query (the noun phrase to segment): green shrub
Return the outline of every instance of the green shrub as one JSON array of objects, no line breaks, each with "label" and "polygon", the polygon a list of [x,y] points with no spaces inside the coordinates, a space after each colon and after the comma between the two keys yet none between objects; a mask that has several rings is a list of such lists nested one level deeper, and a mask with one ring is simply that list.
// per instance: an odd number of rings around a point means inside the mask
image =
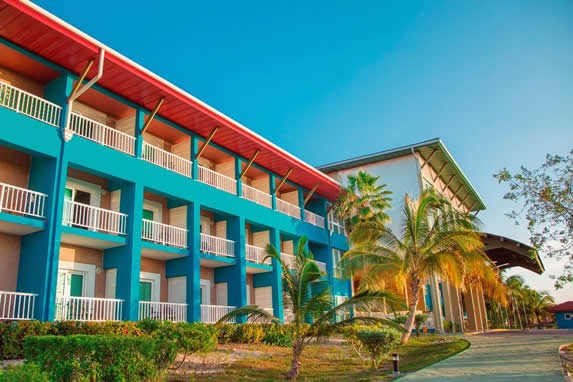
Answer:
[{"label": "green shrub", "polygon": [[393,321],[399,324],[403,325],[405,324],[407,320],[407,316],[405,315],[396,315],[395,317],[391,319]]},{"label": "green shrub", "polygon": [[48,375],[42,371],[38,365],[34,363],[29,362],[24,364],[14,366],[10,366],[2,370],[0,368],[0,382],[49,382]]},{"label": "green shrub", "polygon": [[23,349],[22,345],[23,339],[27,336],[48,335],[51,328],[50,323],[44,323],[37,321],[17,321],[15,322],[2,322],[0,325],[0,359],[4,360],[9,359],[18,359],[23,358]]},{"label": "green shrub", "polygon": [[450,320],[444,320],[443,324],[444,330],[447,334],[447,332],[451,332],[453,333],[454,326],[452,321]]},{"label": "green shrub", "polygon": [[176,356],[176,349],[172,342],[144,337],[112,335],[70,335],[68,336],[30,336],[24,339],[25,356],[29,360],[37,364],[48,373],[51,380],[62,381],[141,381],[159,377],[165,372]]},{"label": "green shrub", "polygon": [[421,326],[425,323],[428,317],[429,316],[427,316],[423,314],[417,314],[414,319],[414,323],[416,331],[416,335],[419,337],[420,330]]},{"label": "green shrub", "polygon": [[262,342],[269,345],[288,347],[292,346],[293,329],[290,325],[274,324],[248,324],[230,324],[218,325],[218,339],[219,343],[243,343],[254,344]]},{"label": "green shrub", "polygon": [[360,342],[361,348],[369,355],[371,368],[376,369],[385,356],[400,344],[400,340],[401,336],[399,332],[394,329],[388,328],[360,328],[355,331],[354,336],[356,341]]},{"label": "green shrub", "polygon": [[291,347],[293,343],[293,327],[288,325],[274,324],[263,324],[264,335],[263,342],[268,345],[278,346],[285,347]]}]

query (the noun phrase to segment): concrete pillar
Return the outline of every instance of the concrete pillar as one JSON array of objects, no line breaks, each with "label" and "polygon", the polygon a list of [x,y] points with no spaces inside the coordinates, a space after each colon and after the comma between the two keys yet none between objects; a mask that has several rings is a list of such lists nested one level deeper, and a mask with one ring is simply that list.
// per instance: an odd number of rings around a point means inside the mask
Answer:
[{"label": "concrete pillar", "polygon": [[[271,275],[272,279],[271,283],[272,289],[273,315],[277,318],[282,322],[284,322],[283,299],[283,292],[282,273],[283,271],[279,261],[273,258],[272,263],[272,273]],[[274,246],[278,253],[280,254],[280,232],[274,228],[270,228],[270,244]]]},{"label": "concrete pillar", "polygon": [[475,294],[474,290],[470,287],[467,292],[465,298],[466,307],[468,320],[468,326],[469,330],[474,331],[481,331],[481,328]]},{"label": "concrete pillar", "polygon": [[430,276],[430,288],[431,290],[432,304],[434,324],[436,331],[443,332],[443,317],[441,305],[441,298],[439,288],[439,284],[438,280],[437,275],[433,274],[435,275]]},{"label": "concrete pillar", "polygon": [[446,310],[446,319],[452,322],[453,328],[455,332],[456,328],[456,325],[459,325],[460,329],[463,329],[463,313],[461,309],[459,294],[458,290],[454,286],[449,283],[444,283],[445,287],[443,288]]}]

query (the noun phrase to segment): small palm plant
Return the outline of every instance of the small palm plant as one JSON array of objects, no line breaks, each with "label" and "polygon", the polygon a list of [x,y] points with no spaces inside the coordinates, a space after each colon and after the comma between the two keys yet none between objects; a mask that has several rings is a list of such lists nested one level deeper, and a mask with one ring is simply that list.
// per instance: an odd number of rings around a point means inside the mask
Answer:
[{"label": "small palm plant", "polygon": [[[292,309],[293,315],[292,323],[293,331],[292,359],[290,369],[286,375],[287,379],[296,379],[300,372],[302,361],[302,353],[305,347],[311,342],[331,335],[339,331],[343,327],[354,323],[387,325],[402,330],[401,326],[387,319],[372,317],[363,317],[339,318],[345,316],[352,309],[366,310],[373,304],[379,304],[385,301],[399,304],[399,300],[392,294],[384,291],[374,292],[365,291],[350,298],[341,304],[333,306],[331,291],[327,282],[315,261],[311,252],[306,249],[307,240],[304,236],[297,245],[294,263],[294,269],[289,270],[275,247],[269,244],[266,248],[267,257],[274,259],[281,265],[283,284],[285,295],[285,305]],[[220,319],[219,323],[227,322],[234,319],[247,317],[251,320],[276,320],[270,314],[256,306],[245,306],[231,312]]]}]

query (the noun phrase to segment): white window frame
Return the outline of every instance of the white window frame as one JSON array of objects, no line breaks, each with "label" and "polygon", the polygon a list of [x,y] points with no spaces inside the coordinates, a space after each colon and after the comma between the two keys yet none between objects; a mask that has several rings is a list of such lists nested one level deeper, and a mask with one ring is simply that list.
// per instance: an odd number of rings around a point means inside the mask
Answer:
[{"label": "white window frame", "polygon": [[344,251],[341,250],[336,248],[332,248],[332,270],[335,278],[341,278],[342,276],[342,272],[338,268],[338,264],[340,260],[344,254]]},{"label": "white window frame", "polygon": [[[95,297],[95,283],[96,265],[64,261],[60,261],[58,267],[58,274],[62,271],[66,273],[78,274],[82,274],[84,277],[82,291],[83,297]],[[69,297],[69,288],[68,290],[68,296],[63,297]]]},{"label": "white window frame", "polygon": [[140,282],[151,282],[151,302],[160,302],[160,291],[161,279],[161,275],[157,273],[145,272],[140,272]]},{"label": "white window frame", "polygon": [[211,281],[207,279],[200,279],[200,293],[202,288],[201,287],[206,287],[206,300],[209,302],[207,304],[204,300],[203,304],[206,305],[212,305],[211,302],[212,302],[211,297]]},{"label": "white window frame", "polygon": [[148,200],[144,200],[143,205],[143,209],[145,209],[153,212],[153,221],[156,222],[162,223],[163,221],[162,217],[163,207],[161,203],[156,202]]},{"label": "white window frame", "polygon": [[99,185],[88,182],[74,178],[68,177],[66,181],[66,188],[72,189],[72,201],[74,197],[76,189],[77,190],[91,194],[90,195],[90,206],[101,207],[101,199],[102,189]]},{"label": "white window frame", "polygon": [[573,320],[573,313],[564,313],[564,319],[567,320]]}]

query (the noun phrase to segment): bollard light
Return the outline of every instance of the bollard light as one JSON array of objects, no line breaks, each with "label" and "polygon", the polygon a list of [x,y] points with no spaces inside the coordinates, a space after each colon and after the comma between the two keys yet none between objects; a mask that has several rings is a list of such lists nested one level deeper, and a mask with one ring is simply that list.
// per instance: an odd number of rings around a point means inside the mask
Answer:
[{"label": "bollard light", "polygon": [[394,353],[392,354],[393,366],[393,373],[395,374],[399,374],[399,355],[398,353]]}]

